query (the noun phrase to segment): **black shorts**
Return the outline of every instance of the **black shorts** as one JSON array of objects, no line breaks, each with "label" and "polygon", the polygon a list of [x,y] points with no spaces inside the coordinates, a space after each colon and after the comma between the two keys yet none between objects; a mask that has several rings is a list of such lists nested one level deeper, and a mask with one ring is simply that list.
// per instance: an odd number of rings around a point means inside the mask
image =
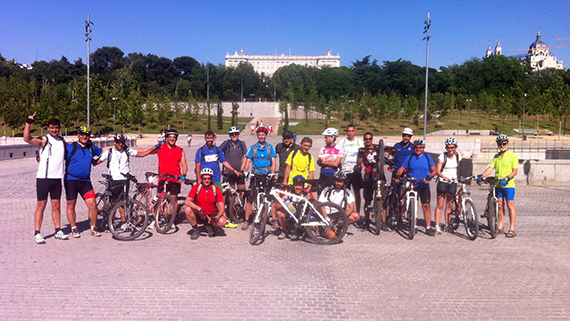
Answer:
[{"label": "black shorts", "polygon": [[360,172],[356,173],[352,173],[348,174],[346,179],[345,182],[345,188],[351,189],[352,188],[356,191],[361,189],[363,184],[362,176],[361,176]]},{"label": "black shorts", "polygon": [[437,185],[437,194],[455,194],[457,189],[457,184],[455,183],[448,183],[440,181]]},{"label": "black shorts", "polygon": [[110,183],[109,188],[111,192],[111,202],[115,202],[119,197],[123,191],[125,186],[127,182],[127,180],[111,180]]},{"label": "black shorts", "polygon": [[164,189],[164,185],[166,185],[166,192],[172,195],[177,195],[180,193],[181,189],[181,183],[172,183],[164,184],[160,183],[158,188],[157,191],[159,194],[162,193]]},{"label": "black shorts", "polygon": [[415,190],[418,194],[421,204],[429,204],[431,196],[430,189],[429,187],[425,187],[423,188],[415,188]]},{"label": "black shorts", "polygon": [[321,193],[326,187],[330,186],[334,186],[335,179],[333,176],[329,176],[321,175],[319,181],[320,188],[319,193]]},{"label": "black shorts", "polygon": [[65,180],[64,182],[66,193],[66,198],[69,202],[69,200],[76,200],[79,193],[85,201],[87,199],[94,198],[95,195],[91,181],[69,180]]},{"label": "black shorts", "polygon": [[47,201],[49,193],[51,200],[60,200],[62,192],[62,186],[61,179],[44,179],[36,178],[37,201]]},{"label": "black shorts", "polygon": [[363,183],[363,196],[366,202],[367,201],[368,202],[372,200],[373,198],[373,194],[376,190],[377,189],[377,185],[375,184],[375,180],[371,179]]},{"label": "black shorts", "polygon": [[230,184],[230,186],[239,185],[245,185],[245,179],[244,175],[239,176],[231,174],[225,174],[224,177],[224,181]]}]

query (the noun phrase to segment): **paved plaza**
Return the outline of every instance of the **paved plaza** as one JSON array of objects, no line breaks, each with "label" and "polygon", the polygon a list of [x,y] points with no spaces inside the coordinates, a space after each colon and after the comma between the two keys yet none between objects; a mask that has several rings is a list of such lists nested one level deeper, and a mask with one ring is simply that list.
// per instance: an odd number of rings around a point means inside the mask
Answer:
[{"label": "paved plaza", "polygon": [[[46,210],[42,229],[47,245],[35,245],[33,238],[33,214],[36,206],[35,177],[37,166],[35,159],[0,161],[0,320],[321,320],[334,319],[381,320],[545,320],[570,318],[570,252],[568,235],[570,231],[570,186],[517,186],[516,203],[518,212],[517,237],[509,240],[503,234],[492,240],[485,229],[476,241],[467,241],[462,224],[456,235],[445,234],[428,237],[423,226],[413,241],[396,232],[382,232],[379,237],[351,226],[347,237],[339,245],[319,246],[301,239],[277,240],[276,234],[269,234],[261,245],[253,246],[248,243],[248,233],[237,229],[224,229],[227,235],[190,241],[190,224],[180,224],[166,236],[149,229],[140,239],[129,242],[115,241],[108,232],[98,239],[89,235],[86,206],[78,200],[78,216],[81,238],[62,241],[54,239],[50,208]],[[132,172],[141,180],[145,171],[157,171],[157,156],[153,155],[145,158],[132,158]],[[194,178],[194,153],[204,139],[196,134],[192,147],[186,147],[190,178]],[[482,213],[487,187],[472,186],[471,190],[478,211]],[[103,164],[93,169],[92,179],[96,182],[107,169]],[[317,137],[311,154],[316,155],[323,141]],[[68,234],[67,220],[63,206],[62,221]],[[246,135],[248,146],[253,142],[253,136]],[[275,144],[280,138],[271,136],[269,141]],[[189,186],[183,186],[183,195],[189,192]],[[94,183],[97,191],[102,185]],[[436,195],[432,190],[432,204]]]}]

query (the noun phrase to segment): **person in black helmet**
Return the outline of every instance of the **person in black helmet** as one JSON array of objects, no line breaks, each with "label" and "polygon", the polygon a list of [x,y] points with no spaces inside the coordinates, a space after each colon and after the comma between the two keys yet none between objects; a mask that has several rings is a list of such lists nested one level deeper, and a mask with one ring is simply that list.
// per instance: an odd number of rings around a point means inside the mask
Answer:
[{"label": "person in black helmet", "polygon": [[278,174],[280,180],[284,177],[287,166],[286,162],[290,154],[294,151],[300,149],[300,147],[293,143],[293,133],[289,130],[285,130],[282,135],[283,142],[277,144],[275,149],[279,157],[279,170]]}]

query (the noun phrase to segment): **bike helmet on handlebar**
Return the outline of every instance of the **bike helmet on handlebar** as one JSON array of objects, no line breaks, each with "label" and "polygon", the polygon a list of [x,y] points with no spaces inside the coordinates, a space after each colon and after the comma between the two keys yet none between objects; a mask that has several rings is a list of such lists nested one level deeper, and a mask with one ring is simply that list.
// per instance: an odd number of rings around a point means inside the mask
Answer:
[{"label": "bike helmet on handlebar", "polygon": [[497,143],[502,142],[504,141],[509,142],[509,136],[505,134],[501,134],[497,136],[496,141]]},{"label": "bike helmet on handlebar", "polygon": [[117,133],[114,135],[114,139],[115,143],[118,143],[125,144],[127,140],[127,135],[123,133]]},{"label": "bike helmet on handlebar", "polygon": [[214,175],[214,173],[212,169],[208,168],[202,168],[200,172],[200,176],[202,177],[204,175],[209,175],[213,177]]},{"label": "bike helmet on handlebar", "polygon": [[240,132],[240,130],[235,126],[233,126],[229,129],[228,134],[230,135],[235,134],[239,134]]},{"label": "bike helmet on handlebar", "polygon": [[335,179],[340,180],[344,180],[348,177],[347,176],[346,172],[342,171],[336,171],[334,175]]},{"label": "bike helmet on handlebar", "polygon": [[452,145],[458,146],[457,145],[457,139],[453,137],[449,137],[451,138],[446,139],[445,144],[445,146]]},{"label": "bike helmet on handlebar", "polygon": [[339,132],[338,129],[334,128],[328,128],[321,134],[324,136],[330,136],[335,137],[335,138],[339,136]]}]

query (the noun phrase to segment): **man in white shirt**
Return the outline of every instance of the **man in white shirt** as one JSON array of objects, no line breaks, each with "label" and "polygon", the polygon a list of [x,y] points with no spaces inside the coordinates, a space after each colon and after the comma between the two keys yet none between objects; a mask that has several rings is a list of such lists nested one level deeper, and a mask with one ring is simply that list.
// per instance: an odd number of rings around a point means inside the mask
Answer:
[{"label": "man in white shirt", "polygon": [[345,211],[348,217],[349,223],[350,225],[360,220],[360,216],[355,207],[355,199],[349,188],[345,188],[346,173],[342,171],[339,171],[334,174],[335,179],[334,186],[329,186],[324,189],[320,195],[318,201],[319,203],[326,202],[332,202],[342,207]]},{"label": "man in white shirt", "polygon": [[360,194],[360,190],[363,184],[360,168],[357,164],[358,152],[360,148],[364,148],[364,144],[363,141],[355,137],[356,130],[354,124],[349,124],[346,129],[347,133],[347,138],[343,139],[337,144],[337,148],[342,152],[343,156],[341,163],[341,170],[347,173],[347,178],[345,182],[345,187],[350,190],[352,186],[354,192],[356,211],[360,210],[361,199]]}]

